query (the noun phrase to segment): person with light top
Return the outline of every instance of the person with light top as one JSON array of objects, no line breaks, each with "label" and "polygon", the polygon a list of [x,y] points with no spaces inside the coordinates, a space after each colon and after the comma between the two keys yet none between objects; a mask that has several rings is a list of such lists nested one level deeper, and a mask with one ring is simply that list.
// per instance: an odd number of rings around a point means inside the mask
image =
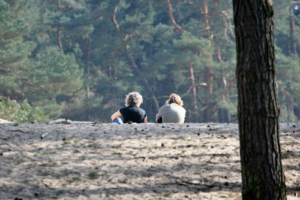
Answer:
[{"label": "person with light top", "polygon": [[[126,107],[122,108],[118,111],[114,113],[111,117],[113,123],[117,123],[121,124],[126,123],[147,123],[147,117],[146,113],[142,108],[141,110],[140,106],[143,102],[143,99],[141,95],[137,92],[132,92],[127,95],[126,94],[125,103]],[[121,118],[120,118],[122,115],[123,119],[123,122]]]},{"label": "person with light top", "polygon": [[171,94],[165,105],[160,108],[159,112],[156,116],[156,122],[161,123],[184,123],[186,112],[186,110],[181,106],[183,106],[183,102],[180,97],[179,95],[172,93],[174,94]]}]

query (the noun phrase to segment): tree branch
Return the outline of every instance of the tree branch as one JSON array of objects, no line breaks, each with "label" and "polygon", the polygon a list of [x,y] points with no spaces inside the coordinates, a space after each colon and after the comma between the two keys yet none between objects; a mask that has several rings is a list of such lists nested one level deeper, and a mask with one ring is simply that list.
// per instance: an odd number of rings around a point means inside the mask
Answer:
[{"label": "tree branch", "polygon": [[167,5],[168,7],[169,15],[171,22],[174,26],[180,33],[182,35],[184,31],[183,30],[179,25],[177,25],[174,19],[172,12],[172,5],[171,5],[169,0],[166,0]]},{"label": "tree branch", "polygon": [[201,99],[198,95],[197,97],[197,99],[204,107],[206,105]]},{"label": "tree branch", "polygon": [[205,83],[201,83],[199,84],[195,84],[191,86],[190,87],[186,93],[187,94],[194,88],[200,86],[207,86],[207,84]]}]

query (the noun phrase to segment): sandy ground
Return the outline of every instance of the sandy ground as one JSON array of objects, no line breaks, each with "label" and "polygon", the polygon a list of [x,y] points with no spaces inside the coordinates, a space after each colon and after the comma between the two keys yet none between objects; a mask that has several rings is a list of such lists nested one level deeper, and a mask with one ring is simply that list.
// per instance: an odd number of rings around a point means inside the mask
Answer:
[{"label": "sandy ground", "polygon": [[3,123],[14,123],[0,118],[0,124]]},{"label": "sandy ground", "polygon": [[[26,124],[2,123],[0,127],[0,200],[24,199],[60,199],[69,200],[78,199],[83,200],[87,199],[138,200],[157,200],[170,199],[174,200],[195,199],[241,199],[241,178],[239,150],[238,125],[234,124],[201,123],[197,124],[132,124],[128,125],[108,124]],[[280,135],[284,170],[288,192],[288,200],[300,199],[300,123],[281,124],[281,131]]]}]

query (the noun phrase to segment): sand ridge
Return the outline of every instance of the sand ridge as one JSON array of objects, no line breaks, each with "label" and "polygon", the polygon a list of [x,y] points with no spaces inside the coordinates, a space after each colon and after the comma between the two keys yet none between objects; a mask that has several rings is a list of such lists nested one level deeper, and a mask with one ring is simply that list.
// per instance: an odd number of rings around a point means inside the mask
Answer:
[{"label": "sand ridge", "polygon": [[[0,200],[13,199],[18,197],[24,199],[112,199],[173,199],[240,199],[241,183],[238,129],[237,124],[199,123],[171,124],[100,124],[18,124],[0,124]],[[281,131],[280,135],[284,170],[289,193],[288,200],[299,199],[300,173],[300,167],[299,163],[300,151],[299,139],[300,135],[300,124],[292,123],[281,124]]]},{"label": "sand ridge", "polygon": [[6,120],[0,118],[0,124],[5,123],[13,123],[13,122]]}]

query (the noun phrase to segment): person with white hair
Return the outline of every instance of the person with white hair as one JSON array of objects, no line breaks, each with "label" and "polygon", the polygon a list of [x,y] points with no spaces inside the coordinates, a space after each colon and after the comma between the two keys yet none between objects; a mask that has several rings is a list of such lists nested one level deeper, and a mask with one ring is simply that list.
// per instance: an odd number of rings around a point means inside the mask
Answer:
[{"label": "person with white hair", "polygon": [[[126,94],[125,103],[126,107],[125,107],[114,113],[111,117],[112,121],[115,123],[123,124],[124,123],[147,123],[147,117],[146,113],[142,108],[141,110],[140,106],[143,102],[143,99],[141,95],[137,92],[132,92],[127,95]],[[121,115],[123,118],[123,122],[120,117]]]}]

